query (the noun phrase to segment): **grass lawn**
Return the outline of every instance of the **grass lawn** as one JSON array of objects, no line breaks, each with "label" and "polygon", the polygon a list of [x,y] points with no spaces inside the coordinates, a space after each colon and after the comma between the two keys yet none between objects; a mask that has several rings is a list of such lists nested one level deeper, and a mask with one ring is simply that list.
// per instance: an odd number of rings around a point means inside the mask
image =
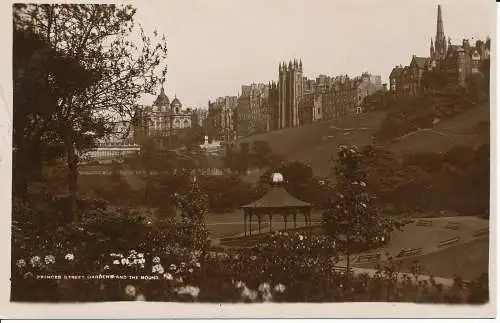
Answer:
[{"label": "grass lawn", "polygon": [[317,123],[298,128],[286,129],[256,135],[237,140],[236,145],[242,142],[251,142],[255,140],[262,140],[266,141],[274,152],[285,155],[290,160],[295,160],[307,163],[313,168],[316,175],[323,176],[328,176],[330,170],[328,162],[328,157],[336,151],[337,144],[355,144],[361,146],[368,144],[372,141],[373,133],[377,130],[380,123],[385,118],[385,112],[371,112],[362,115],[340,117],[336,119]]},{"label": "grass lawn", "polygon": [[[354,116],[347,116],[298,128],[286,129],[256,135],[240,139],[236,143],[246,142],[250,143],[255,140],[261,140],[266,141],[274,152],[285,155],[287,159],[299,161],[311,165],[316,176],[330,176],[330,166],[328,159],[336,150],[337,146],[341,144],[354,144],[361,147],[372,143],[372,137],[386,116],[385,112],[378,111]],[[489,121],[489,107],[486,103],[481,105],[448,120],[442,122],[433,129],[414,133],[394,142],[387,143],[388,148],[402,155],[421,152],[438,151],[446,152],[455,145],[465,145],[476,146],[489,142],[489,137],[477,133],[478,122]],[[257,173],[244,177],[247,181],[252,182],[259,178]]]}]

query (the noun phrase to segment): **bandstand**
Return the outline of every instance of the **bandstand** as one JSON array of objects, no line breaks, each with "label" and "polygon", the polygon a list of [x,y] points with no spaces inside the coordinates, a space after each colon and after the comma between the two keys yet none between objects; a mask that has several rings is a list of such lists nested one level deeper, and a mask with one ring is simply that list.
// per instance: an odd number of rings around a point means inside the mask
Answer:
[{"label": "bandstand", "polygon": [[313,205],[309,203],[300,200],[290,195],[283,186],[283,176],[277,172],[272,175],[271,187],[267,194],[258,200],[241,207],[244,214],[244,224],[245,236],[247,236],[247,220],[249,223],[249,235],[252,235],[252,219],[256,217],[258,224],[258,232],[261,233],[261,221],[267,218],[269,221],[269,232],[272,232],[272,226],[273,218],[279,218],[283,220],[286,232],[287,228],[287,224],[289,220],[293,221],[294,228],[296,228],[297,220],[297,216],[304,216],[306,227],[311,226],[311,213]]}]

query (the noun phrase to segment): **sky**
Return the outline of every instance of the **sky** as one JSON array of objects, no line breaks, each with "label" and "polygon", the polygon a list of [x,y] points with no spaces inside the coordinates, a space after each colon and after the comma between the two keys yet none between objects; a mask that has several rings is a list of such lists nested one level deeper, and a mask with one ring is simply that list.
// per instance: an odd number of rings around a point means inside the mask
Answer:
[{"label": "sky", "polygon": [[[133,4],[137,9],[136,19],[148,30],[158,29],[159,34],[166,34],[168,49],[168,72],[165,84],[166,93],[171,99],[176,95],[186,107],[198,107],[207,108],[208,101],[220,96],[238,95],[243,84],[264,83],[278,79],[278,63],[295,58],[302,58],[304,75],[310,78],[323,74],[332,76],[344,74],[354,77],[365,71],[382,76],[383,83],[388,81],[388,76],[395,65],[408,65],[412,55],[429,56],[430,40],[436,35],[437,5],[441,3],[445,35],[451,37],[452,43],[461,43],[463,38],[484,40],[487,36],[494,37],[495,19],[495,2],[490,0],[442,0],[438,2],[429,0],[360,0],[356,1],[324,0],[165,0],[160,1],[137,1]],[[151,104],[154,96],[145,95],[141,103]]]}]

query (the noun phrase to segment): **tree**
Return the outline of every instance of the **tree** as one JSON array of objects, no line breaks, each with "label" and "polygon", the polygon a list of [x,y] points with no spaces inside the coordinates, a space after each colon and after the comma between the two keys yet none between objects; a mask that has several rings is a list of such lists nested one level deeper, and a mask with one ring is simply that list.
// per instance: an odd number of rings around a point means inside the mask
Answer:
[{"label": "tree", "polygon": [[378,215],[374,203],[374,197],[369,191],[366,184],[367,180],[366,172],[362,168],[362,156],[356,146],[341,146],[338,148],[337,161],[335,166],[335,170],[337,181],[336,188],[337,196],[332,198],[330,206],[328,210],[324,212],[323,219],[325,231],[329,234],[340,240],[339,246],[346,256],[348,271],[350,267],[350,257],[353,251],[362,246],[372,246],[376,243],[382,241],[387,241],[393,229],[393,222],[389,219]]},{"label": "tree", "polygon": [[251,161],[250,144],[246,142],[242,142],[239,146],[239,150],[235,151],[234,147],[228,145],[228,149],[226,151],[226,157],[225,162],[227,166],[231,169],[236,171],[241,174],[245,174],[248,169],[249,169],[251,165]]},{"label": "tree", "polygon": [[204,217],[208,209],[208,197],[198,186],[195,178],[191,188],[188,192],[174,195],[175,202],[180,211],[181,223],[189,233],[189,235],[192,240],[192,246],[195,248],[199,248],[205,251],[209,244],[208,239],[208,231],[206,230]]},{"label": "tree", "polygon": [[433,71],[424,71],[422,78],[422,84],[424,88],[424,89],[439,90],[443,89],[447,84],[446,77],[446,75],[441,71],[435,70],[431,70]]},{"label": "tree", "polygon": [[198,125],[193,125],[193,126],[187,129],[183,135],[180,140],[181,144],[185,147],[189,154],[190,152],[199,150],[199,145],[203,143],[204,139],[204,133],[203,128]]},{"label": "tree", "polygon": [[[62,53],[56,51],[41,37],[28,30],[19,30],[15,29],[13,35],[14,107],[13,112],[14,119],[13,130],[13,145],[15,149],[13,164],[14,176],[14,195],[22,198],[26,197],[28,184],[32,179],[40,177],[43,163],[57,158],[64,155],[64,148],[61,144],[61,137],[52,118],[57,108],[57,100],[64,94],[86,86],[91,82],[92,75],[76,62]],[[81,138],[80,142],[85,142],[85,138]]]},{"label": "tree", "polygon": [[[80,140],[89,134],[92,141],[113,131],[113,123],[132,117],[135,104],[143,93],[151,93],[166,76],[166,42],[165,37],[154,42],[141,27],[137,28],[134,19],[135,9],[131,6],[76,4],[36,4],[32,5],[14,5],[14,30],[27,30],[34,33],[45,41],[55,51],[62,53],[78,66],[83,67],[91,76],[85,87],[74,87],[69,91],[60,92],[55,103],[55,111],[51,116],[54,123],[51,129],[60,136],[64,144],[68,170],[68,188],[71,202],[70,213],[78,220],[76,209],[78,153],[85,148]],[[140,41],[131,39],[139,33]],[[68,80],[75,79],[69,70]],[[154,36],[159,36],[155,31]]]},{"label": "tree", "polygon": [[269,145],[266,141],[258,140],[254,140],[252,143],[252,159],[254,166],[258,167],[259,168],[269,167],[271,162],[272,155],[272,151]]},{"label": "tree", "polygon": [[482,89],[483,91],[487,96],[489,99],[490,87],[490,59],[488,58],[481,63],[480,70],[483,75]]}]

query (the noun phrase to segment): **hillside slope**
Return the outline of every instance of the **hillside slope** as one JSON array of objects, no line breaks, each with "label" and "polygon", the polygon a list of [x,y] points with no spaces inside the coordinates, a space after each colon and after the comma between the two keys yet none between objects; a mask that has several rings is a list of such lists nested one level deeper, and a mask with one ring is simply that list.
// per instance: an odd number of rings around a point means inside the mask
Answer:
[{"label": "hillside slope", "polygon": [[[309,125],[299,128],[287,129],[251,136],[238,140],[236,144],[258,140],[266,141],[275,152],[285,155],[287,159],[303,162],[311,166],[316,176],[330,176],[329,156],[335,153],[337,146],[341,144],[353,144],[361,147],[372,143],[372,137],[379,127],[385,116],[385,112],[378,111],[354,116],[345,116],[337,119]],[[478,133],[477,128],[479,122],[489,122],[489,106],[481,105],[455,117],[440,123],[434,129],[418,131],[399,138],[387,144],[388,148],[400,154],[434,151],[445,152],[455,145],[467,145],[476,146],[490,141],[488,135]],[[246,180],[253,181],[259,176],[255,173],[247,176]]]}]

